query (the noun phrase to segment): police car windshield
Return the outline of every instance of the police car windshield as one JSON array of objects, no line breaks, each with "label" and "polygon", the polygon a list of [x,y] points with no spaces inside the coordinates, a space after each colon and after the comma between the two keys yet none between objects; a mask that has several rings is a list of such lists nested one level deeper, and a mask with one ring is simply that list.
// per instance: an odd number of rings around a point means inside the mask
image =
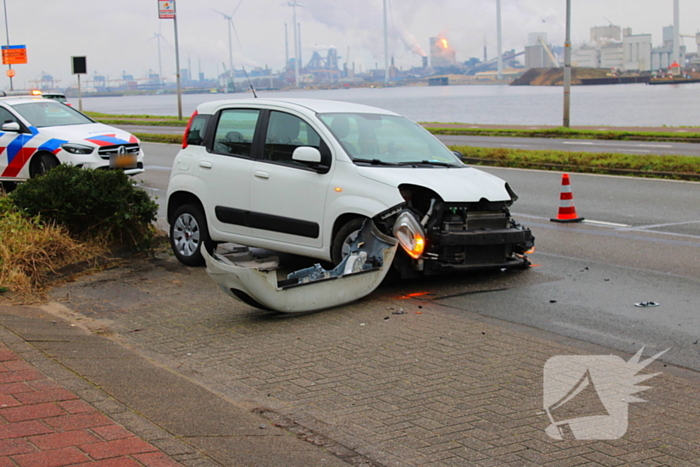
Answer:
[{"label": "police car windshield", "polygon": [[46,99],[25,102],[14,104],[12,107],[33,126],[37,128],[57,126],[76,125],[94,123],[94,121],[68,106],[64,104]]}]

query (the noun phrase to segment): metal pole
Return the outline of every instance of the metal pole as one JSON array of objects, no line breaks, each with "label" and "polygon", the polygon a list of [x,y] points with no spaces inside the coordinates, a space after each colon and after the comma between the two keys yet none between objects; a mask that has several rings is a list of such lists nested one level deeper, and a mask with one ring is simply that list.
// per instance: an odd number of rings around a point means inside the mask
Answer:
[{"label": "metal pole", "polygon": [[[3,0],[4,13],[5,19],[5,27],[6,31],[7,45],[10,46],[9,32],[8,19],[6,3],[6,0]],[[9,77],[10,81],[10,90],[13,90],[13,79],[10,75]],[[9,69],[9,70],[13,70],[11,65],[12,64],[8,65]]]},{"label": "metal pole", "polygon": [[182,108],[181,83],[180,69],[179,54],[179,47],[178,34],[177,23],[176,2],[172,1],[174,14],[173,20],[174,30],[175,49],[176,59],[176,72],[177,94],[178,115],[178,119],[183,119]]},{"label": "metal pole", "polygon": [[385,77],[384,81],[386,85],[389,81],[389,63],[388,40],[388,31],[387,8],[387,4],[386,0],[383,0],[383,12],[384,34],[384,42],[385,64]]},{"label": "metal pole", "polygon": [[497,0],[497,55],[498,53],[497,62],[498,78],[500,81],[503,77],[502,45],[502,40],[501,17],[501,0]]},{"label": "metal pole", "polygon": [[82,95],[81,84],[80,74],[77,74],[78,82],[78,87],[79,107],[79,111],[83,111],[82,99]]},{"label": "metal pole", "polygon": [[566,7],[566,31],[564,57],[564,86],[563,119],[563,125],[566,129],[570,127],[570,100],[571,78],[571,0],[567,0]]}]

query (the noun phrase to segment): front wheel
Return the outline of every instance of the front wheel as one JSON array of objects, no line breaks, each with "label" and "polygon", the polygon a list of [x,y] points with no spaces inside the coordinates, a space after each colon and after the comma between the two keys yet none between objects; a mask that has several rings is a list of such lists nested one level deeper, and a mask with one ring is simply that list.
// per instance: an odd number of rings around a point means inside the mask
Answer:
[{"label": "front wheel", "polygon": [[177,209],[170,225],[170,242],[172,250],[179,261],[183,264],[189,266],[201,266],[206,264],[201,252],[202,245],[213,245],[209,236],[206,219],[200,208],[196,205],[188,204],[182,206]]},{"label": "front wheel", "polygon": [[51,169],[59,165],[59,161],[52,154],[44,153],[39,153],[34,156],[31,163],[30,168],[30,177],[33,178],[37,176],[43,175]]},{"label": "front wheel", "polygon": [[350,245],[356,238],[366,218],[354,218],[342,226],[334,237],[331,249],[331,257],[334,265],[338,265],[349,253],[350,249]]}]

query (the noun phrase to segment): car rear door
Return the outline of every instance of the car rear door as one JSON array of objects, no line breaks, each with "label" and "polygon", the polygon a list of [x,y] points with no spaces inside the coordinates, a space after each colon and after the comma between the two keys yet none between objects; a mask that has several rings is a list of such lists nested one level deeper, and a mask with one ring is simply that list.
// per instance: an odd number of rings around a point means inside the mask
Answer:
[{"label": "car rear door", "polygon": [[[250,184],[253,161],[253,142],[261,111],[257,109],[230,108],[219,111],[212,137],[207,138],[207,151],[200,153],[194,171],[203,182],[207,195],[204,204],[207,210],[206,214],[211,228],[227,235],[250,235],[251,230],[247,223],[246,214],[250,207]],[[219,240],[215,232],[210,232],[215,239]]]},{"label": "car rear door", "polygon": [[[307,120],[291,113],[272,110],[265,116],[265,136],[262,158],[254,162],[252,171],[251,192],[251,224],[254,236],[281,242],[321,248],[326,199],[328,193],[332,172],[330,150],[319,134]],[[306,165],[292,160],[292,153],[298,146],[311,146],[320,150],[326,169],[320,170],[313,169]]]}]

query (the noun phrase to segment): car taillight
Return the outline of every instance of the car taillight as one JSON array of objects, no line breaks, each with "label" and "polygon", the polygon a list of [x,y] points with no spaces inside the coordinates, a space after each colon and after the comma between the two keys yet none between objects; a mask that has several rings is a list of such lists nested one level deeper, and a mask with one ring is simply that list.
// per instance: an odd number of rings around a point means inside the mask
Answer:
[{"label": "car taillight", "polygon": [[195,110],[189,120],[187,125],[183,136],[182,149],[186,148],[188,145],[188,140],[191,126],[194,119],[198,114],[199,113]]}]

